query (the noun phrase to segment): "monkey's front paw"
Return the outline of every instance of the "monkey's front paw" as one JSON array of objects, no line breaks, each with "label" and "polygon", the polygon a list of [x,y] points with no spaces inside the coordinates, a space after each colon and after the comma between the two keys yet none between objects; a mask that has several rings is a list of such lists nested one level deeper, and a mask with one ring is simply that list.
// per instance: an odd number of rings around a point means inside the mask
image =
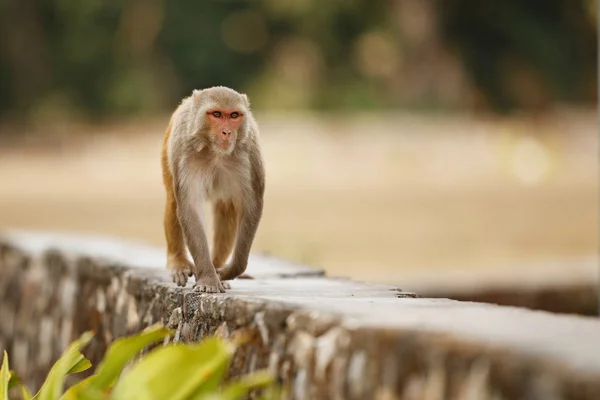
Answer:
[{"label": "monkey's front paw", "polygon": [[186,273],[182,270],[172,270],[171,273],[171,277],[173,282],[179,286],[183,287],[186,286],[188,277]]},{"label": "monkey's front paw", "polygon": [[186,259],[182,260],[174,260],[168,264],[168,269],[170,270],[172,281],[179,286],[185,286],[187,283],[188,277],[193,275],[194,271],[194,265]]},{"label": "monkey's front paw", "polygon": [[194,288],[195,291],[205,293],[225,293],[225,289],[226,289],[222,283],[217,276],[209,277],[197,279]]}]

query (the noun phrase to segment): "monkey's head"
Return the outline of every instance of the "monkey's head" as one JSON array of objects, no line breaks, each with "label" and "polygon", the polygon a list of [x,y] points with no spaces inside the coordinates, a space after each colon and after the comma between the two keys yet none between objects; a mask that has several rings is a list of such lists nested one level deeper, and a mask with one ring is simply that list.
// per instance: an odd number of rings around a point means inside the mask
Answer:
[{"label": "monkey's head", "polygon": [[199,90],[194,90],[193,95],[194,104],[198,107],[197,116],[199,122],[200,134],[206,137],[211,149],[218,154],[231,154],[239,141],[244,139],[248,129],[249,103],[247,96],[227,87],[220,86]]}]

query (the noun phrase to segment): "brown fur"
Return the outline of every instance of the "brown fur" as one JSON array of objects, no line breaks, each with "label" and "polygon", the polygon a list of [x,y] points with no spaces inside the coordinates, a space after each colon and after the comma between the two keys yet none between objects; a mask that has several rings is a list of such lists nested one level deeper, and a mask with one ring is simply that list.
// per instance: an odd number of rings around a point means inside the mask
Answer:
[{"label": "brown fur", "polygon": [[[175,283],[184,287],[188,276],[194,273],[196,277],[196,284],[203,292],[225,291],[221,281],[242,277],[247,265],[250,250],[262,213],[265,175],[258,137],[258,128],[249,108],[249,102],[246,96],[223,86],[197,91],[184,99],[172,116],[165,134],[162,150],[162,161],[163,179],[167,196],[164,221],[167,244],[167,265]],[[232,127],[233,147],[223,151],[218,145],[223,124],[217,126],[206,117],[206,110],[215,109],[238,109],[244,117],[240,120],[230,120],[228,127]],[[215,227],[212,258],[210,257],[201,209],[202,203],[207,200],[213,202]],[[189,262],[185,254],[186,244],[195,263]],[[230,264],[224,264],[233,248],[233,256]],[[222,124],[223,120],[217,119],[218,124]]]},{"label": "brown fur", "polygon": [[215,229],[213,243],[213,264],[216,269],[221,268],[227,259],[233,248],[237,231],[238,218],[236,210],[232,202],[225,202],[219,201],[214,204],[213,210],[214,214],[214,221]]},{"label": "brown fur", "polygon": [[187,259],[186,252],[186,244],[182,227],[179,218],[177,200],[175,193],[174,186],[176,184],[169,161],[169,157],[168,153],[169,143],[172,137],[174,113],[170,120],[164,136],[161,152],[161,166],[164,186],[166,193],[166,201],[164,217],[164,229],[167,246],[167,269],[171,271],[173,281],[179,285],[185,285],[188,276],[197,273],[194,265]]},{"label": "brown fur", "polygon": [[177,263],[184,264],[188,263],[186,255],[184,238],[180,223],[177,218],[177,203],[174,195],[173,186],[173,178],[168,166],[167,147],[171,133],[172,121],[170,121],[165,134],[162,147],[161,157],[163,181],[166,192],[166,204],[164,218],[164,230],[167,243],[167,253],[170,258],[167,266],[172,266]]}]

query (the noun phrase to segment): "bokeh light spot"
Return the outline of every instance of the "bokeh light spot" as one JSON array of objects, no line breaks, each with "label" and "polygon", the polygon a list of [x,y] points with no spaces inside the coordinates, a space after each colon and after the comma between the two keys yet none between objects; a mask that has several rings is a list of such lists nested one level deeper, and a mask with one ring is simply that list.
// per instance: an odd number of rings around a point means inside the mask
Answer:
[{"label": "bokeh light spot", "polygon": [[515,148],[513,155],[512,164],[513,170],[519,180],[527,184],[537,184],[544,180],[547,176],[550,169],[550,158],[547,150],[540,141],[533,138],[520,138]]}]

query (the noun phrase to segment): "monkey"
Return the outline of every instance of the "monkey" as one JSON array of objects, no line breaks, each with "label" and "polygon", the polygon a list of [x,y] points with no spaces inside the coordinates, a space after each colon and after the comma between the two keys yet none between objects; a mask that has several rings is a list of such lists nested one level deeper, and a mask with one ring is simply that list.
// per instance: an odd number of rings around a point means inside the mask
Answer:
[{"label": "monkey", "polygon": [[[163,140],[161,158],[163,182],[166,193],[166,203],[164,215],[164,232],[167,244],[167,267],[173,282],[179,286],[185,286],[189,277],[194,275],[196,280],[194,290],[209,293],[224,293],[229,286],[225,281],[237,278],[252,278],[244,274],[247,267],[249,255],[263,212],[265,184],[265,168],[259,140],[259,127],[251,111],[248,96],[225,86],[216,86],[203,89],[194,89],[191,94],[182,100],[171,116]],[[214,222],[212,257],[209,252],[203,209],[204,204],[211,204]],[[186,245],[192,257],[191,262],[186,255]],[[225,264],[231,253],[231,261]]]}]

